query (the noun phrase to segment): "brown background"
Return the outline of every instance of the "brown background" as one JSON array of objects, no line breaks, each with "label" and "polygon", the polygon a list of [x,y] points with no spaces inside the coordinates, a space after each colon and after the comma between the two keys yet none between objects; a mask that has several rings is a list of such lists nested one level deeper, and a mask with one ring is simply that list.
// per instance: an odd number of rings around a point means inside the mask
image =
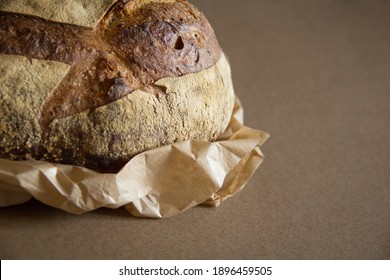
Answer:
[{"label": "brown background", "polygon": [[266,159],[244,190],[216,209],[196,207],[174,218],[159,220],[133,218],[123,209],[114,210],[103,209],[79,216],[68,214],[33,201],[23,205],[0,209],[0,258],[5,259],[85,259],[351,259],[390,259],[390,1],[366,1],[340,0],[328,1],[246,0],[242,1],[212,0],[193,0],[194,4],[204,12],[212,24],[222,45],[231,60],[235,89],[244,104],[246,125],[270,132],[271,137],[263,149]]}]

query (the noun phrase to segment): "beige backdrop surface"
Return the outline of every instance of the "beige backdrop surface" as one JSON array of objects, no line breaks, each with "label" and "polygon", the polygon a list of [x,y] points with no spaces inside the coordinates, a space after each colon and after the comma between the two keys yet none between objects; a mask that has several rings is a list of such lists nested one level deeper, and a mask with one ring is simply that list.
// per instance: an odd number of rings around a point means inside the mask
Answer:
[{"label": "beige backdrop surface", "polygon": [[390,259],[390,9],[390,1],[327,1],[193,0],[192,2],[206,14],[231,62],[235,90],[244,105],[246,125],[269,132],[272,136],[262,148],[266,159],[244,190],[215,209],[195,207],[174,218],[159,220],[133,218],[123,209],[114,210],[102,209],[79,216],[68,214],[33,201],[20,205],[0,209],[0,259],[215,259]]}]

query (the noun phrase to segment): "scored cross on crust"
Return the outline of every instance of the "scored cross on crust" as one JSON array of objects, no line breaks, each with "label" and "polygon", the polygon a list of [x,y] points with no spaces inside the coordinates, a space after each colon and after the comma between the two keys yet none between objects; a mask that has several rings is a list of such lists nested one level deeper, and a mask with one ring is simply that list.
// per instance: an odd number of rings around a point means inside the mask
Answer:
[{"label": "scored cross on crust", "polygon": [[166,77],[174,77],[203,70],[213,66],[220,56],[221,51],[213,31],[205,17],[186,1],[176,0],[155,1],[151,0],[124,0],[115,2],[93,28],[52,21],[30,15],[0,11],[0,53],[25,56],[29,58],[58,61],[71,66],[67,74],[43,103],[37,115],[39,123],[44,130],[55,119],[63,118],[87,110],[92,110],[121,98],[138,89],[159,90],[152,84],[157,80]]},{"label": "scored cross on crust", "polygon": [[229,64],[219,45],[211,27],[203,14],[185,0],[103,0],[92,3],[88,0],[1,0],[0,5],[0,69],[2,85],[0,89],[0,158],[15,160],[31,159],[82,166],[103,172],[117,172],[132,158],[142,152],[165,145],[190,140],[214,141],[226,130],[233,110],[234,94]]}]

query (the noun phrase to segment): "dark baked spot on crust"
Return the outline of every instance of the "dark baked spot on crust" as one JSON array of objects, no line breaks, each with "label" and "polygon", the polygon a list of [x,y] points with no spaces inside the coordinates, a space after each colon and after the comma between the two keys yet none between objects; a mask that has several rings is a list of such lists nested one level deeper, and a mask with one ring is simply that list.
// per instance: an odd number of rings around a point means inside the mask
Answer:
[{"label": "dark baked spot on crust", "polygon": [[108,157],[104,155],[95,155],[87,154],[85,158],[86,162],[85,160],[84,166],[91,169],[95,170],[99,172],[110,173],[117,173],[128,161],[128,159],[120,159],[122,158],[115,159]]},{"label": "dark baked spot on crust", "polygon": [[181,50],[185,47],[184,46],[183,40],[181,36],[178,36],[178,37],[175,44],[174,48],[177,50]]}]

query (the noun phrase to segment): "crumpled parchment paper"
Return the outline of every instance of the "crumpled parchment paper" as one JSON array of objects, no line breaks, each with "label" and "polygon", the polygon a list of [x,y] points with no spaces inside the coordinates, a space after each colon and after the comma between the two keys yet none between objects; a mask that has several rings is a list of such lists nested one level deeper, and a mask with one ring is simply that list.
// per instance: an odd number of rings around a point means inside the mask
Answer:
[{"label": "crumpled parchment paper", "polygon": [[249,128],[243,125],[243,109],[237,98],[234,110],[229,126],[224,135],[214,142],[191,140],[161,147],[141,153],[128,162],[117,174],[99,173],[82,167],[49,163],[41,161],[13,161],[0,159],[0,206],[6,206],[24,203],[33,197],[41,202],[74,214],[81,214],[101,207],[116,208],[123,206],[133,215],[141,217],[151,217],[158,218],[174,216],[196,205],[218,206],[222,202],[242,189],[264,159],[260,147],[270,136],[265,132]]}]

